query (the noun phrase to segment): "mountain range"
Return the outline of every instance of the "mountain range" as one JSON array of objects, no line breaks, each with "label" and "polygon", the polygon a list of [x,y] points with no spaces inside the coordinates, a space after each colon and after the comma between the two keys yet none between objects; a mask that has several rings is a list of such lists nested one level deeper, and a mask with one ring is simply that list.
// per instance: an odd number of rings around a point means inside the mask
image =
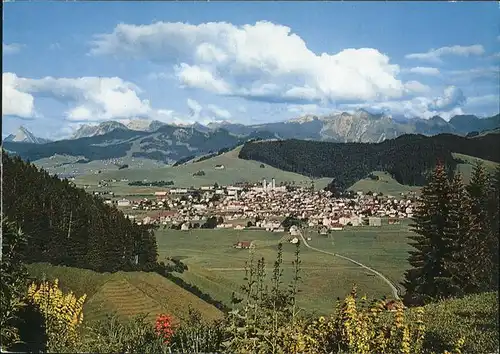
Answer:
[{"label": "mountain range", "polygon": [[32,161],[57,154],[76,156],[85,156],[88,161],[95,160],[129,157],[141,157],[169,164],[186,158],[208,154],[256,139],[293,139],[332,142],[358,142],[375,143],[396,138],[406,134],[416,134],[431,136],[445,133],[464,136],[477,135],[481,132],[500,128],[500,115],[486,118],[481,118],[471,115],[454,116],[448,121],[438,116],[427,119],[398,119],[380,114],[372,114],[362,109],[352,113],[342,113],[323,116],[308,115],[287,121],[254,125],[237,124],[223,121],[204,125],[198,123],[184,126],[167,124],[152,120],[133,120],[126,122],[107,121],[95,126],[84,125],[69,139],[51,142],[37,137],[24,128],[20,128],[18,133],[8,136],[3,143],[5,149]]},{"label": "mountain range", "polygon": [[[224,121],[214,122],[204,125],[197,123],[190,125],[171,125],[173,126],[194,129],[202,133],[223,129],[235,135],[246,136],[255,132],[266,132],[274,134],[281,139],[299,139],[338,142],[380,142],[387,139],[392,139],[404,134],[420,134],[430,136],[443,133],[449,133],[464,136],[472,132],[479,132],[500,128],[500,115],[484,118],[479,118],[473,115],[457,115],[447,121],[438,116],[427,119],[416,118],[408,119],[395,118],[386,115],[369,113],[365,110],[359,110],[353,113],[346,112],[321,116],[313,115],[307,115],[286,121],[253,125],[246,125]],[[115,121],[108,121],[95,125],[84,124],[74,133],[70,139],[77,139],[107,134],[115,129],[148,132],[154,132],[168,124],[155,120],[137,119],[123,123]],[[21,126],[19,132],[6,138],[5,141],[13,141],[35,143],[45,143],[49,140],[36,137],[25,128]]]}]

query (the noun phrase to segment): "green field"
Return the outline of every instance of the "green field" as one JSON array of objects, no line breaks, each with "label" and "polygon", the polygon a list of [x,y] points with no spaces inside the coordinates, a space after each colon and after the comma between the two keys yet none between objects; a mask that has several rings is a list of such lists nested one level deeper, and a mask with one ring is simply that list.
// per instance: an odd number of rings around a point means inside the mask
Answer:
[{"label": "green field", "polygon": [[44,169],[50,173],[63,174],[88,175],[96,174],[99,171],[103,172],[116,171],[118,170],[120,164],[128,164],[130,168],[143,169],[148,170],[166,166],[162,163],[154,160],[143,158],[136,158],[126,157],[113,160],[117,163],[111,163],[110,161],[96,160],[85,163],[77,163],[77,161],[86,158],[83,156],[55,155],[49,158],[45,158],[34,161],[35,165]]},{"label": "green field", "polygon": [[[298,185],[310,186],[311,182],[310,178],[299,174],[283,171],[267,165],[263,168],[260,167],[261,163],[254,161],[239,159],[238,156],[241,147],[234,150],[200,162],[188,163],[184,165],[172,167],[172,166],[151,169],[139,168],[132,168],[120,170],[104,172],[100,174],[93,174],[77,177],[75,183],[79,185],[96,185],[100,179],[128,179],[129,181],[142,180],[146,179],[150,181],[169,180],[174,181],[176,187],[199,187],[205,185],[212,185],[217,182],[220,185],[228,185],[240,182],[247,182],[254,183],[259,182],[264,178],[268,180],[275,178],[278,185],[281,182],[294,182]],[[318,188],[323,188],[332,180],[327,178],[315,180],[315,186]],[[205,171],[205,176],[193,176],[193,174],[201,170]],[[215,165],[223,165],[226,167],[222,170],[216,170]],[[124,183],[116,186],[126,189],[128,186]]]},{"label": "green field", "polygon": [[[76,177],[75,182],[78,186],[89,185],[93,190],[97,190],[97,185],[100,180],[118,180],[105,189],[113,192],[119,196],[150,194],[157,190],[166,189],[159,187],[141,187],[129,186],[127,182],[119,181],[125,178],[129,181],[146,180],[150,181],[173,180],[175,187],[197,187],[216,184],[223,185],[228,185],[240,182],[258,183],[264,178],[270,180],[275,177],[277,183],[284,182],[290,182],[300,186],[311,186],[311,178],[302,175],[277,169],[264,164],[265,168],[260,167],[261,163],[256,161],[239,159],[238,156],[241,146],[231,151],[206,160],[173,167],[154,164],[148,160],[140,162],[141,165],[133,164],[127,169],[118,170],[116,165],[111,166],[102,162],[92,162],[88,164],[77,164],[73,166],[86,166],[86,174]],[[352,185],[349,190],[366,192],[370,191],[390,195],[396,195],[413,191],[419,191],[419,187],[403,185],[394,180],[387,172],[379,171],[374,171],[373,174],[379,177],[379,180],[364,178]],[[462,174],[464,182],[468,183],[474,165],[479,161],[483,161],[488,170],[492,171],[499,164],[460,154],[452,155],[464,162],[458,164],[457,171]],[[332,180],[328,178],[315,179],[315,189],[322,189]],[[37,161],[40,166],[49,167],[56,162],[48,159]],[[56,168],[60,170],[69,171],[71,164]],[[199,171],[205,171],[205,176],[192,176]],[[215,165],[225,165],[224,170],[216,170]],[[99,168],[104,172],[98,174],[94,173]]]},{"label": "green field", "polygon": [[67,291],[72,290],[78,297],[87,293],[87,299],[84,306],[85,319],[90,322],[102,319],[108,314],[115,313],[121,318],[129,319],[136,315],[148,313],[147,319],[151,321],[160,313],[170,313],[176,320],[181,321],[187,319],[189,305],[197,309],[208,319],[219,318],[222,314],[218,309],[185,290],[169,280],[155,273],[134,272],[98,273],[90,270],[36,263],[28,265],[28,271],[31,277],[39,279],[47,279],[52,281],[57,278],[63,290]]},{"label": "green field", "polygon": [[415,192],[421,189],[418,187],[403,185],[396,181],[389,173],[381,171],[374,171],[372,175],[378,176],[380,180],[373,180],[369,178],[365,178],[360,180],[347,189],[358,192],[356,191],[361,191],[365,193],[370,192],[382,193],[385,195],[391,195],[396,196],[402,193]]},{"label": "green field", "polygon": [[453,157],[464,162],[457,165],[457,170],[462,176],[465,183],[469,183],[472,173],[474,168],[477,163],[483,163],[484,167],[489,173],[493,173],[500,164],[490,161],[470,156],[456,153],[453,153]]},{"label": "green field", "polygon": [[[188,231],[158,230],[157,241],[160,260],[166,257],[180,257],[190,270],[178,275],[189,282],[196,284],[199,288],[213,297],[228,304],[233,291],[238,292],[243,282],[245,262],[251,253],[247,250],[235,249],[231,246],[238,241],[255,241],[255,257],[264,257],[268,265],[267,274],[271,273],[277,247],[283,234],[246,230],[194,230]],[[379,278],[354,264],[342,259],[301,247],[302,273],[301,292],[298,297],[299,305],[308,310],[324,314],[329,313],[337,297],[344,297],[351,289],[354,282],[361,293],[366,293],[370,297],[391,296],[390,288]],[[309,242],[311,246],[345,255],[376,269],[395,282],[399,282],[408,266],[406,261],[408,246],[408,225],[385,225],[379,228],[359,227],[331,233],[331,238],[311,232],[307,235],[313,239]],[[292,264],[295,245],[285,243],[283,249],[284,283],[288,283],[292,277]]]}]

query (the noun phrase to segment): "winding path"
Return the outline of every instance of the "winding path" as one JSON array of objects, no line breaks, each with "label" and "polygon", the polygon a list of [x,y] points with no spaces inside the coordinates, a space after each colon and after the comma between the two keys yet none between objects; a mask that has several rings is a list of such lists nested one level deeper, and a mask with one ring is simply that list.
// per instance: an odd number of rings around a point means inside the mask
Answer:
[{"label": "winding path", "polygon": [[308,244],[301,231],[298,232],[305,246],[310,249],[318,252],[330,255],[344,259],[357,265],[371,272],[379,277],[386,283],[389,285],[392,291],[393,295],[396,300],[400,299],[398,292],[398,290],[394,284],[381,273],[365,265],[350,258],[331,252],[326,251],[313,247]]}]

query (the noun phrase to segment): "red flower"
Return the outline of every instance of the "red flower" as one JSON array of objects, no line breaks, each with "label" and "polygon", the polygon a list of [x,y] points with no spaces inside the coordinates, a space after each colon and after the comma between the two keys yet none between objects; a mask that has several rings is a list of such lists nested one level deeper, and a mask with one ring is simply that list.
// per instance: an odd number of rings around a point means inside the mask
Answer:
[{"label": "red flower", "polygon": [[168,343],[170,339],[174,332],[173,330],[172,321],[172,317],[168,315],[164,314],[162,314],[156,317],[155,330],[158,336],[159,336],[164,339],[164,343]]}]

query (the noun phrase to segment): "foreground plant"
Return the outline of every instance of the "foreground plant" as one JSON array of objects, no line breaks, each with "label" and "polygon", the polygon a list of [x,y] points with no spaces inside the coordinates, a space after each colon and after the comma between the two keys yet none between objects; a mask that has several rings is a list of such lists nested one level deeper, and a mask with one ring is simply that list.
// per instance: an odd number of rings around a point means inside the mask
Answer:
[{"label": "foreground plant", "polygon": [[78,340],[78,330],[83,321],[83,306],[86,298],[86,294],[78,298],[71,292],[67,294],[63,293],[59,286],[57,278],[52,285],[48,282],[44,282],[38,285],[34,283],[29,287],[27,294],[27,302],[38,310],[43,317],[47,340],[47,348],[52,351],[55,351],[74,347]]}]

